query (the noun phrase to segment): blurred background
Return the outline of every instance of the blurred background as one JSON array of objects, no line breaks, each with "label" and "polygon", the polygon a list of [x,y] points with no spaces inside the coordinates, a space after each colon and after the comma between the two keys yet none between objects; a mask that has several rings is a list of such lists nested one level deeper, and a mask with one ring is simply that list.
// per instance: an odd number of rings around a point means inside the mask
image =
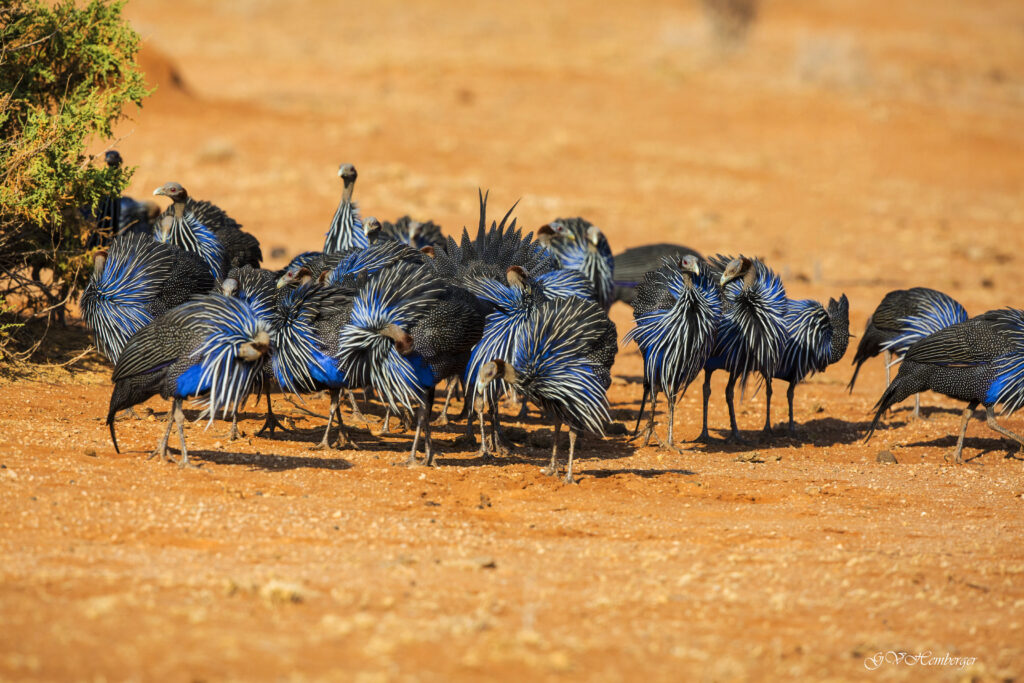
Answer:
[{"label": "blurred background", "polygon": [[126,163],[139,165],[129,195],[146,195],[165,181],[181,181],[193,196],[218,203],[261,239],[272,266],[305,249],[319,248],[339,197],[338,163],[351,161],[360,170],[355,195],[365,216],[435,219],[450,233],[476,224],[476,188],[491,189],[493,215],[521,199],[516,215],[531,230],[556,216],[583,215],[604,229],[615,250],[655,240],[684,243],[706,253],[725,251],[760,255],[785,275],[792,295],[850,295],[855,329],[889,288],[922,284],[950,291],[972,311],[1014,303],[1024,208],[1024,3],[1012,0],[925,2],[914,0],[736,0],[493,3],[456,0],[351,2],[244,0],[230,2],[131,0],[125,12],[146,41],[140,59],[157,93],[117,132]]}]

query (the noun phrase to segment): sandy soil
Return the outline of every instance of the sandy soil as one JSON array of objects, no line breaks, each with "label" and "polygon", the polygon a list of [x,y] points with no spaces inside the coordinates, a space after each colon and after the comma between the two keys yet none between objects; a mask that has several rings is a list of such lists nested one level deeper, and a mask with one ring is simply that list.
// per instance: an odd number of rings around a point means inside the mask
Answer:
[{"label": "sandy soil", "polygon": [[[356,428],[357,450],[313,453],[322,423],[275,398],[298,432],[290,438],[255,438],[262,415],[250,407],[241,424],[250,436],[229,444],[223,422],[188,429],[194,471],[148,460],[166,405],[150,401],[140,421],[118,422],[123,454],[114,454],[102,418],[109,396],[109,371],[95,362],[0,386],[0,678],[14,680],[441,679],[1008,679],[1024,671],[1024,467],[980,421],[968,431],[965,466],[947,464],[960,406],[939,397],[925,396],[928,421],[912,423],[901,408],[869,445],[860,439],[884,382],[881,361],[869,362],[850,396],[848,359],[798,390],[799,441],[781,437],[744,449],[718,443],[682,452],[630,448],[620,436],[581,443],[580,483],[570,486],[543,476],[545,425],[532,418],[514,456],[494,465],[453,444],[458,428],[440,432],[441,464],[431,470],[392,467],[411,444],[407,432],[381,439]],[[451,232],[476,222],[476,187],[491,188],[496,211],[521,198],[517,215],[530,228],[559,215],[584,215],[602,226],[617,249],[654,240],[679,241],[705,251],[759,253],[784,274],[790,296],[823,298],[848,293],[855,333],[888,289],[922,284],[951,292],[973,312],[1023,303],[1019,277],[1024,211],[1024,9],[1019,2],[927,3],[910,0],[769,1],[739,50],[717,44],[697,3],[479,3],[177,2],[134,0],[126,11],[147,41],[141,61],[160,90],[118,131],[125,160],[139,166],[130,193],[140,196],[171,179],[226,208],[262,240],[270,265],[320,244],[338,197],[337,163],[354,162],[361,171],[355,194],[367,216],[434,218]],[[638,408],[640,361],[634,349],[623,348],[610,395],[616,420],[628,421]],[[969,667],[885,664],[869,672],[864,659],[891,650],[975,658]],[[691,439],[700,430],[698,391],[677,410],[677,432]],[[743,401],[739,421],[755,441],[765,401],[760,392]],[[712,426],[728,425],[718,377]],[[631,312],[617,304],[612,315],[624,335]],[[899,464],[875,462],[888,448]]]}]

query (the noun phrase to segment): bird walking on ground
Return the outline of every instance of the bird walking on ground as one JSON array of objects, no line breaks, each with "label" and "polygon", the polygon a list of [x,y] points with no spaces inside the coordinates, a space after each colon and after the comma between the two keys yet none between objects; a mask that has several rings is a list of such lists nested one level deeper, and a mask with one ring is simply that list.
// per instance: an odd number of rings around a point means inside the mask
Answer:
[{"label": "bird walking on ground", "polygon": [[[855,367],[849,386],[851,393],[864,361],[882,352],[884,356],[887,387],[891,381],[890,366],[900,361],[909,347],[917,341],[944,328],[968,319],[967,312],[961,304],[944,293],[928,288],[916,287],[905,290],[895,290],[887,294],[869,318],[853,359]],[[920,396],[915,396],[914,418],[920,418]]]},{"label": "bird walking on ground", "polygon": [[[830,298],[827,310],[818,302],[811,300],[788,300],[785,320],[786,340],[779,363],[774,371],[774,378],[788,381],[787,397],[789,409],[788,433],[795,437],[795,427],[793,401],[796,386],[810,375],[824,370],[841,359],[846,351],[849,339],[849,302],[844,293],[838,301]],[[770,404],[772,394],[770,383],[766,387],[766,402]],[[766,421],[765,430],[771,431],[771,421]],[[766,410],[766,420],[770,413]]]},{"label": "bird walking on ground", "polygon": [[[726,257],[716,256],[711,259],[711,265],[722,269],[720,284],[723,289],[723,314],[716,335],[715,347],[705,366],[705,379],[703,389],[703,429],[698,441],[709,441],[707,422],[708,404],[711,393],[711,376],[716,369],[724,369],[730,372],[725,394],[730,416],[730,441],[741,441],[735,414],[734,393],[736,381],[743,383],[755,372],[761,375],[766,385],[770,385],[781,356],[786,337],[785,324],[786,296],[780,277],[761,261],[742,256],[731,260]],[[770,423],[770,404],[766,408],[766,423]]]},{"label": "bird walking on ground", "polygon": [[613,293],[614,299],[632,305],[638,285],[642,282],[647,273],[656,270],[662,265],[663,259],[673,257],[678,259],[688,255],[701,259],[701,255],[696,251],[681,245],[660,243],[629,248],[614,257],[613,280],[614,288]]},{"label": "bird walking on ground", "polygon": [[343,164],[339,167],[338,174],[343,184],[342,198],[336,210],[326,237],[323,251],[328,254],[343,251],[354,247],[365,248],[368,243],[368,239],[363,229],[357,204],[351,199],[358,173],[352,164]]},{"label": "bird walking on ground", "polygon": [[964,409],[957,444],[951,455],[954,462],[961,463],[963,444],[968,423],[975,408],[980,405],[985,407],[987,424],[991,429],[1023,446],[1024,438],[999,424],[995,416],[995,406],[1001,405],[1003,415],[1010,415],[1024,404],[1024,311],[1010,308],[990,311],[971,319],[948,326],[914,343],[905,353],[897,375],[876,404],[876,413],[865,440],[870,439],[884,412],[893,405],[920,391],[931,390],[968,404]]},{"label": "bird walking on ground", "polygon": [[111,361],[115,363],[131,337],[159,316],[198,294],[205,294],[214,287],[214,279],[200,258],[173,245],[156,242],[148,235],[128,234],[113,240],[108,250],[100,250],[94,256],[93,273],[80,299],[82,316],[93,331],[96,347]]},{"label": "bird walking on ground", "polygon": [[542,302],[523,325],[521,338],[511,363],[496,357],[482,367],[477,381],[483,391],[492,381],[500,379],[538,406],[555,425],[551,461],[546,474],[557,475],[558,438],[563,424],[569,426],[569,448],[565,481],[572,484],[576,438],[582,430],[604,437],[605,424],[610,421],[606,392],[611,383],[610,369],[617,351],[616,329],[604,310],[594,302],[578,298],[548,300]]},{"label": "bird walking on ground", "polygon": [[[646,274],[637,288],[633,304],[635,327],[626,335],[624,342],[636,341],[644,361],[644,391],[637,423],[637,437],[646,399],[651,400],[649,420],[643,434],[643,446],[647,445],[653,434],[666,448],[674,448],[674,408],[679,391],[684,392],[704,367],[714,347],[716,330],[722,314],[722,299],[718,281],[721,276],[693,255],[685,255],[680,258],[670,257],[665,259],[661,267]],[[654,429],[658,392],[666,394],[668,405],[667,442],[661,441]]]},{"label": "bird walking on ground", "polygon": [[157,394],[173,400],[166,431],[153,455],[167,460],[167,444],[172,425],[176,423],[181,446],[181,467],[189,464],[183,426],[184,418],[182,403],[186,399],[199,397],[205,401],[211,420],[218,410],[225,416],[238,409],[257,382],[265,360],[271,352],[271,339],[266,325],[244,301],[218,294],[212,294],[193,299],[161,316],[132,337],[119,357],[113,372],[114,387],[110,401],[107,420],[115,450],[119,452],[114,426],[114,416],[118,411],[132,407]]},{"label": "bird walking on ground", "polygon": [[216,279],[222,279],[230,268],[248,265],[258,268],[263,258],[258,239],[241,229],[241,225],[213,203],[193,199],[181,184],[173,182],[157,188],[153,194],[170,198],[173,202],[155,223],[154,234],[157,241],[167,242],[200,255]]},{"label": "bird walking on ground", "polygon": [[614,301],[614,258],[607,239],[599,228],[582,218],[559,218],[538,229],[537,240],[554,256],[559,268],[581,272],[591,283],[596,301],[607,311]]}]

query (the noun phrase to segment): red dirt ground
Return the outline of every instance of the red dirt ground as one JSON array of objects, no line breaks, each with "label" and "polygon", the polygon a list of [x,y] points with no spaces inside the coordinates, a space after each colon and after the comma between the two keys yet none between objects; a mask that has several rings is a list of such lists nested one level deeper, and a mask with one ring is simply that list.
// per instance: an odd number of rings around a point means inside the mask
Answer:
[{"label": "red dirt ground", "polygon": [[[115,455],[102,419],[109,396],[109,370],[92,357],[76,367],[0,384],[0,678],[12,680],[450,679],[884,679],[1002,680],[1024,671],[1024,466],[982,422],[972,423],[962,467],[945,463],[960,405],[925,395],[928,421],[913,423],[902,406],[868,445],[860,439],[884,382],[880,360],[869,362],[850,396],[848,359],[798,389],[799,441],[780,437],[747,449],[717,444],[675,452],[628,446],[621,436],[581,441],[577,486],[544,477],[543,424],[532,418],[514,456],[495,466],[452,444],[459,428],[441,431],[439,468],[392,468],[411,444],[407,432],[381,439],[356,429],[357,450],[310,452],[323,424],[276,397],[276,407],[294,419],[296,437],[227,442],[225,422],[188,428],[194,470],[147,460],[167,404],[155,399],[117,428],[124,453]],[[170,179],[225,208],[261,239],[271,266],[321,242],[339,193],[337,163],[355,162],[363,215],[432,217],[451,231],[475,223],[476,187],[491,188],[495,212],[521,199],[516,215],[530,228],[559,215],[584,215],[603,227],[616,249],[651,241],[680,241],[702,250],[759,253],[784,274],[790,296],[822,298],[848,293],[855,334],[886,290],[918,284],[949,291],[973,313],[1023,302],[1019,276],[1024,218],[1024,7],[1018,2],[924,3],[913,0],[781,0],[765,3],[746,44],[735,50],[717,46],[696,3],[478,3],[175,2],[136,0],[125,10],[147,40],[141,61],[160,90],[120,130],[119,150],[138,168],[129,193],[141,197]],[[639,405],[641,360],[630,347],[621,349],[610,394],[615,419],[629,422]],[[973,658],[968,667],[884,663],[869,672],[866,658],[898,650]],[[699,389],[679,404],[676,432],[691,439],[699,430]],[[740,425],[756,440],[765,400],[759,392],[741,404]],[[712,405],[712,427],[728,425],[718,378]],[[241,426],[252,435],[263,417],[249,405]],[[631,312],[618,304],[611,314],[624,335]],[[774,404],[777,425],[786,413],[780,391]],[[1024,432],[1024,418],[1010,417],[1007,426]],[[888,448],[899,464],[875,462]]]}]

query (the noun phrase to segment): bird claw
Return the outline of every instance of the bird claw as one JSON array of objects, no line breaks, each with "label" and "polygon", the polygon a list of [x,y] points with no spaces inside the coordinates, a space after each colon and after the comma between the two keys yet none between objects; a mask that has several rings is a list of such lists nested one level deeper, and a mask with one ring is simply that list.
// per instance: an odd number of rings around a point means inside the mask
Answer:
[{"label": "bird claw", "polygon": [[446,414],[442,414],[430,424],[433,426],[440,427],[444,427],[448,425],[449,421]]},{"label": "bird claw", "polygon": [[963,462],[962,456],[960,452],[955,451],[945,453],[943,457],[944,461],[948,462],[951,460],[956,464],[962,464]]},{"label": "bird claw", "polygon": [[540,470],[541,474],[548,476],[557,476],[558,472],[557,467],[552,467],[548,466],[550,467],[545,467]]},{"label": "bird claw", "polygon": [[563,479],[564,483],[569,484],[574,484],[578,483],[576,479],[570,474],[567,473],[565,477]]},{"label": "bird claw", "polygon": [[271,438],[274,434],[275,429],[280,429],[286,432],[292,432],[293,430],[287,427],[279,420],[275,417],[268,417],[261,428],[256,434],[257,436],[261,436],[269,430]]}]

